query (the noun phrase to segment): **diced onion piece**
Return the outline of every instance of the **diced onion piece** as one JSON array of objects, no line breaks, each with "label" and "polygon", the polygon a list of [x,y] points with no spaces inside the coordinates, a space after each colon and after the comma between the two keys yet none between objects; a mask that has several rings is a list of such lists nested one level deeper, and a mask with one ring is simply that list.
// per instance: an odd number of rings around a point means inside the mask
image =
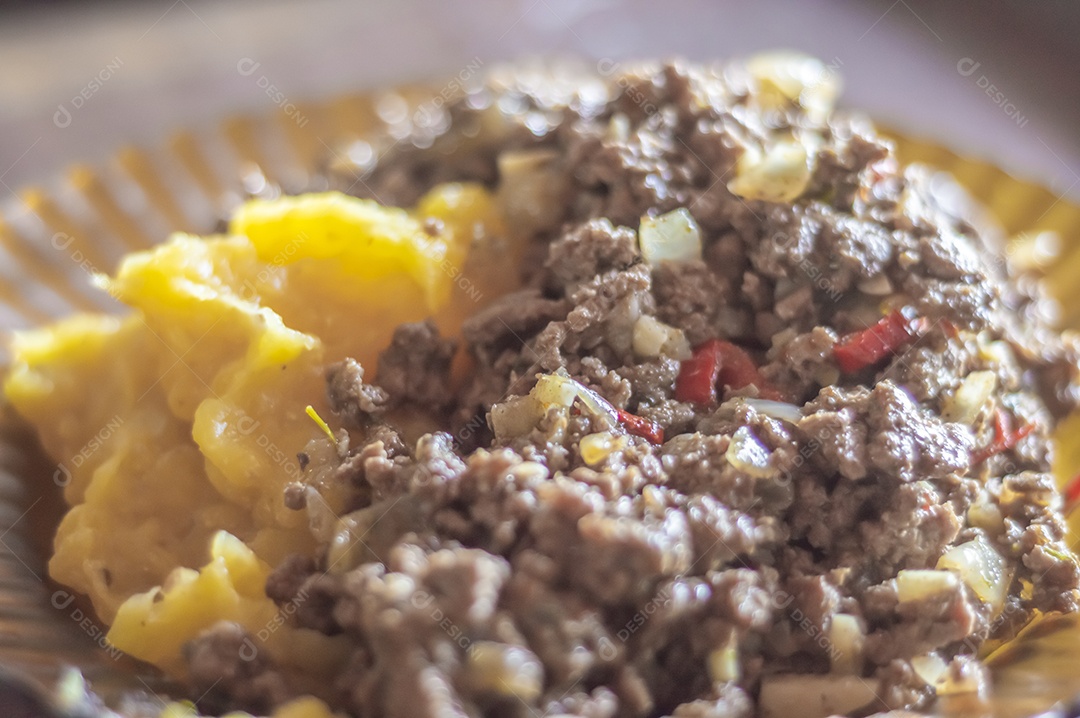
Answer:
[{"label": "diced onion piece", "polygon": [[680,360],[684,360],[690,357],[692,353],[690,345],[683,331],[664,323],[649,315],[642,315],[636,319],[633,330],[632,344],[635,354],[646,357],[657,357],[663,355]]},{"label": "diced onion piece", "polygon": [[53,699],[56,708],[67,714],[73,715],[85,709],[89,703],[92,695],[80,670],[70,666],[64,666],[61,670],[60,677],[56,684]]},{"label": "diced onion piece", "polygon": [[991,340],[990,336],[986,332],[982,332],[977,337],[977,344],[980,357],[987,361],[1003,365],[1012,365],[1016,360],[1015,353],[1009,343],[1003,340]]},{"label": "diced onion piece", "polygon": [[637,321],[642,316],[640,295],[633,293],[618,301],[607,315],[605,323],[605,336],[610,347],[620,353],[630,350],[633,346],[633,336]]},{"label": "diced onion piece", "polygon": [[733,633],[726,645],[709,653],[707,667],[709,676],[713,683],[721,684],[738,680],[741,676],[738,649]]},{"label": "diced onion piece", "polygon": [[947,663],[936,653],[929,653],[925,655],[913,657],[910,661],[912,668],[918,677],[931,687],[935,687],[945,674],[948,667]]},{"label": "diced onion piece", "polygon": [[887,296],[893,293],[893,287],[891,282],[887,276],[883,274],[877,274],[870,278],[861,281],[856,285],[860,292],[872,296]]},{"label": "diced onion piece", "polygon": [[490,413],[492,428],[497,439],[504,440],[526,435],[533,429],[544,414],[544,406],[531,395],[521,397],[515,397],[492,406]]},{"label": "diced onion piece", "polygon": [[579,440],[579,453],[588,466],[597,466],[613,453],[625,447],[627,440],[625,435],[617,435],[605,431],[586,435]]},{"label": "diced onion piece", "polygon": [[568,408],[573,405],[575,400],[579,400],[588,412],[595,417],[605,419],[613,426],[618,423],[618,414],[615,408],[597,393],[564,373],[540,375],[529,396],[536,400],[544,409],[552,405]]},{"label": "diced onion piece", "polygon": [[649,315],[641,315],[634,324],[632,343],[633,349],[636,354],[647,357],[655,357],[660,355],[662,347],[668,339],[670,327]]},{"label": "diced onion piece", "polygon": [[760,718],[826,718],[833,715],[845,715],[876,700],[877,681],[869,680],[856,675],[843,675],[781,674],[762,677],[758,706]]},{"label": "diced onion piece", "polygon": [[794,129],[792,133],[799,143],[801,143],[806,150],[809,157],[816,157],[826,144],[826,140],[820,133],[804,129]]},{"label": "diced onion piece", "polygon": [[793,404],[773,400],[753,398],[747,398],[744,403],[754,408],[758,412],[772,418],[794,424],[798,423],[803,418],[801,409]]},{"label": "diced onion piece", "polygon": [[553,170],[560,153],[550,149],[528,149],[502,152],[498,157],[499,184],[497,194],[500,206],[509,226],[517,228],[524,233],[530,233],[549,228],[560,221],[564,204],[561,200],[565,191],[564,173]]},{"label": "diced onion piece", "polygon": [[688,359],[692,356],[692,348],[685,334],[682,330],[673,328],[673,333],[665,343],[661,349],[661,353],[665,356],[681,361]]},{"label": "diced onion piece", "polygon": [[478,690],[504,696],[514,696],[529,704],[540,696],[543,687],[544,675],[542,664],[533,652],[524,647],[490,641],[477,641],[471,645],[467,655],[466,670],[469,682]]},{"label": "diced onion piece", "polygon": [[642,255],[646,261],[653,264],[663,261],[684,262],[702,258],[702,245],[700,229],[687,209],[681,208],[654,218],[645,216],[640,219],[639,239]]},{"label": "diced onion piece", "polygon": [[920,569],[899,570],[896,581],[898,598],[900,603],[906,603],[923,599],[956,589],[958,582],[956,575],[946,570]]},{"label": "diced onion piece", "polygon": [[1046,269],[1060,255],[1062,244],[1060,235],[1053,231],[1045,231],[1034,234],[1024,234],[1014,238],[1009,242],[1006,250],[1010,261],[1014,269],[1018,272],[1028,272]]},{"label": "diced onion piece", "polygon": [[785,203],[794,201],[806,190],[811,178],[807,149],[800,143],[793,139],[777,141],[763,152],[754,147],[747,147],[737,163],[735,178],[728,183],[727,187],[732,194],[748,199]]},{"label": "diced onion piece", "polygon": [[862,668],[865,637],[860,620],[855,616],[844,614],[835,614],[832,618],[828,632],[828,637],[831,648],[830,653],[832,673],[844,674],[861,674]]},{"label": "diced onion piece", "polygon": [[991,371],[976,371],[970,373],[964,378],[954,394],[945,401],[942,414],[945,421],[973,424],[976,420],[984,407],[997,388],[997,375]]},{"label": "diced onion piece", "polygon": [[611,142],[621,143],[626,141],[629,137],[631,126],[629,118],[624,112],[617,112],[612,115],[609,121],[606,133],[606,139]]},{"label": "diced onion piece", "polygon": [[980,536],[973,540],[949,549],[939,560],[936,566],[940,569],[955,571],[982,601],[990,605],[996,615],[1004,606],[1010,581],[1005,560],[984,537]]},{"label": "diced onion piece", "polygon": [[1003,526],[1003,515],[998,505],[986,500],[977,500],[968,508],[967,515],[968,521],[971,525],[992,533],[996,533],[1002,530]]},{"label": "diced onion piece", "polygon": [[608,401],[592,390],[579,383],[579,390],[578,397],[581,401],[584,407],[596,418],[606,419],[613,426],[618,425],[618,412]]},{"label": "diced onion piece", "polygon": [[736,430],[726,451],[725,458],[733,466],[744,473],[754,478],[772,478],[776,472],[770,461],[771,453],[752,432],[749,427],[744,426]]},{"label": "diced onion piece", "polygon": [[578,396],[581,385],[573,379],[555,374],[540,376],[530,394],[531,397],[545,405],[555,405],[569,408]]},{"label": "diced onion piece", "polygon": [[839,78],[818,59],[804,54],[790,51],[777,51],[757,55],[749,59],[746,64],[747,71],[757,80],[761,102],[767,107],[781,107],[790,102],[799,102],[809,118],[816,122],[824,121],[833,108],[841,90]]}]

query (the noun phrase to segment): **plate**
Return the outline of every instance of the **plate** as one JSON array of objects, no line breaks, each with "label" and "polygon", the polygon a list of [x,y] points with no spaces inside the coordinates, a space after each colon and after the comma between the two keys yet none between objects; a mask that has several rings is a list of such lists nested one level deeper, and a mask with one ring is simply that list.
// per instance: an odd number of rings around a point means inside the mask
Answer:
[{"label": "plate", "polygon": [[[89,285],[92,273],[112,272],[123,253],[151,246],[175,230],[209,234],[246,195],[317,188],[326,163],[351,152],[374,152],[394,141],[395,129],[440,90],[419,84],[371,93],[353,94],[297,107],[295,112],[230,117],[215,127],[179,132],[156,149],[124,148],[104,167],[73,166],[54,186],[23,189],[19,201],[0,211],[0,333],[37,325],[77,311],[121,312],[122,306]],[[0,665],[43,685],[53,685],[64,665],[76,665],[107,700],[129,690],[176,692],[153,669],[119,653],[104,642],[105,627],[83,600],[47,579],[45,568],[53,534],[65,507],[59,492],[64,478],[9,407],[0,405]],[[1024,260],[1060,243],[1059,259],[1047,268],[1046,284],[1061,305],[1061,326],[1080,329],[1080,207],[1036,184],[1015,179],[994,166],[888,129],[903,163],[919,161],[952,173],[976,199],[993,208],[993,216],[1012,238],[1006,250]],[[1062,665],[1080,665],[1080,620],[1050,620],[998,661],[996,676],[1012,683],[994,711],[1001,716],[1029,715],[1080,691],[1080,669],[1061,670]],[[1080,442],[1066,441],[1060,446],[1063,468],[1080,468]],[[0,369],[6,359],[6,346],[0,354]],[[1018,687],[1029,680],[1032,691]]]}]

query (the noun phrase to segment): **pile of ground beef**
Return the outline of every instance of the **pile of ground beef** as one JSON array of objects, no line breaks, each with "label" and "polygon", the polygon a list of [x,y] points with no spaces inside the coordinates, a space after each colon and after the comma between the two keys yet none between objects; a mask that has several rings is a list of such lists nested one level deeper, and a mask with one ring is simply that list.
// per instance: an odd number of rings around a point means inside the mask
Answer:
[{"label": "pile of ground beef", "polygon": [[[343,182],[385,203],[406,206],[441,181],[482,181],[505,197],[506,167],[532,172],[533,205],[508,198],[511,233],[528,246],[518,267],[522,288],[475,312],[458,338],[441,337],[430,322],[401,326],[374,372],[349,360],[327,371],[330,402],[350,433],[308,465],[323,481],[291,485],[284,501],[314,513],[320,485],[342,486],[350,498],[337,535],[315,558],[294,555],[275,570],[266,590],[296,625],[349,637],[354,652],[339,674],[326,677],[327,695],[337,708],[364,718],[583,716],[589,718],[821,715],[827,709],[859,715],[930,707],[938,674],[980,686],[985,669],[973,657],[986,640],[1010,638],[1037,611],[1074,611],[1078,604],[1078,568],[1065,539],[1061,500],[1050,472],[1052,429],[1077,404],[1078,345],[1049,330],[1052,308],[1034,279],[1012,272],[993,229],[977,231],[957,194],[926,170],[898,167],[889,144],[861,116],[775,102],[742,63],[711,67],[675,62],[586,77],[549,71],[506,71],[432,114],[362,178]],[[242,630],[222,624],[190,645],[190,675],[203,707],[267,710],[299,691],[270,662],[241,660]],[[635,352],[631,334],[642,316],[680,330],[691,350],[720,345],[752,361],[754,382],[718,381],[715,401],[681,401],[678,386],[691,358]],[[745,154],[786,134],[804,138],[812,168],[809,182],[794,201],[740,198],[729,187]],[[549,407],[532,429],[497,436],[491,414],[529,394],[541,374],[576,379],[623,413],[615,423],[581,405]],[[1008,588],[1002,600],[987,599],[970,580],[943,580],[914,598],[901,596],[900,573],[935,568],[946,551],[961,545],[989,547],[1004,568],[991,578]],[[701,229],[702,259],[649,263],[640,254],[638,223],[683,207]],[[880,336],[890,315],[911,334],[856,367],[838,360],[838,345]],[[979,405],[959,410],[957,393],[974,371],[995,386]],[[446,429],[409,441],[397,418],[420,412]],[[584,461],[581,440],[599,433],[609,444],[598,460]],[[454,352],[466,353],[472,367],[463,383],[452,378]]]}]

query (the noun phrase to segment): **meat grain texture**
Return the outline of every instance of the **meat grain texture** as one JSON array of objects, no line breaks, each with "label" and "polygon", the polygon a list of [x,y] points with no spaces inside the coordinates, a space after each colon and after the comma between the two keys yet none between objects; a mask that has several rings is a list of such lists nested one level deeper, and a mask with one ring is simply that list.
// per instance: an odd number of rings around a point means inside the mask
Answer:
[{"label": "meat grain texture", "polygon": [[[456,343],[474,367],[463,382],[450,381],[455,344],[426,324],[402,326],[375,373],[349,361],[328,370],[329,396],[349,439],[307,452],[322,481],[289,488],[290,506],[317,514],[319,486],[333,485],[351,497],[338,533],[315,561],[297,556],[278,568],[267,589],[298,624],[353,640],[353,657],[326,685],[337,707],[359,717],[580,716],[589,718],[754,716],[777,708],[758,705],[764,686],[783,686],[792,674],[816,674],[825,686],[859,676],[872,690],[870,700],[843,708],[856,714],[926,709],[934,698],[932,665],[978,673],[970,658],[986,640],[1010,638],[1036,611],[1075,611],[1079,583],[1050,469],[1052,428],[1075,405],[1078,346],[1048,329],[1048,304],[1035,280],[1012,273],[993,228],[973,228],[967,210],[926,169],[898,167],[890,145],[859,115],[776,101],[743,63],[705,67],[677,62],[642,66],[600,77],[521,69],[497,74],[414,133],[430,140],[397,147],[365,178],[366,191],[385,203],[407,205],[435,183],[466,180],[488,183],[504,197],[515,241],[526,243],[519,290],[470,317]],[[680,330],[692,348],[716,338],[743,348],[759,369],[759,381],[737,388],[720,382],[715,402],[681,402],[675,389],[684,357],[636,353],[631,330],[642,315]],[[551,406],[529,432],[497,437],[490,410],[528,394],[540,375],[561,370],[614,405],[661,426],[666,440],[656,444],[579,407]],[[214,700],[264,709],[296,690],[269,665],[222,669],[239,637],[219,625],[191,647],[196,694],[214,682]],[[737,196],[729,186],[749,152],[764,152],[780,138],[795,138],[808,150],[806,183],[792,202]],[[907,596],[897,577],[936,567],[945,553],[961,545],[989,545],[1002,566],[1003,594],[995,600],[962,578]],[[637,239],[640,220],[684,208],[700,226],[701,258],[645,262]],[[835,354],[838,343],[900,309],[920,321],[912,340],[865,367],[843,372]],[[411,410],[445,428],[411,442],[393,419]],[[959,406],[965,380],[974,373],[994,387],[973,406]],[[598,460],[584,461],[581,440],[598,432],[612,440]],[[533,173],[524,184],[506,170],[516,162]],[[785,402],[756,402],[766,385]],[[532,205],[512,193],[531,187]]]}]

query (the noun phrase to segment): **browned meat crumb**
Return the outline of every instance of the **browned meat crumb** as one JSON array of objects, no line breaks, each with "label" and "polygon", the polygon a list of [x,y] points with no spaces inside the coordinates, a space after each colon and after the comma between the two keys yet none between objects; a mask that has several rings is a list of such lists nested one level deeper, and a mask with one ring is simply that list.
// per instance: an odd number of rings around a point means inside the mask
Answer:
[{"label": "browned meat crumb", "polygon": [[[364,185],[383,200],[406,204],[440,181],[480,181],[501,190],[497,159],[503,152],[540,150],[561,201],[530,215],[520,275],[524,286],[466,319],[460,340],[475,366],[460,387],[450,388],[450,363],[457,346],[427,323],[400,326],[370,385],[356,362],[339,363],[327,375],[331,403],[353,428],[348,453],[330,468],[353,499],[331,547],[323,545],[316,561],[293,556],[275,570],[267,594],[283,605],[304,596],[291,620],[304,627],[350,638],[354,655],[332,682],[341,693],[339,708],[358,716],[568,716],[701,718],[756,715],[762,683],[791,674],[857,675],[876,697],[854,711],[899,717],[930,707],[934,693],[913,666],[929,656],[957,676],[984,676],[973,655],[987,638],[1008,638],[1036,611],[1077,610],[1080,572],[1068,549],[1047,441],[1056,421],[1077,406],[1078,346],[1047,327],[1037,284],[1008,275],[991,250],[1000,239],[933,195],[925,169],[898,167],[889,144],[862,118],[842,112],[815,117],[796,104],[767,110],[742,64],[709,68],[675,61],[584,81],[522,72],[446,107],[446,129],[420,147],[403,143],[382,159]],[[617,445],[599,461],[585,462],[580,440],[606,427],[591,414],[552,408],[525,434],[492,439],[490,408],[529,392],[537,374],[564,371],[620,408],[658,423],[667,438],[660,446],[616,428]],[[715,405],[678,398],[679,358],[641,356],[632,344],[634,322],[643,315],[682,330],[693,347],[714,338],[737,344],[790,405],[770,408],[755,389],[720,386]],[[811,132],[818,143],[807,189],[792,203],[739,198],[727,186],[747,148],[769,134]],[[902,594],[900,571],[934,569],[945,552],[973,541],[993,547],[1011,578],[1003,605],[993,605],[961,580],[914,598]],[[280,699],[272,665],[235,665],[221,651],[244,637],[220,626],[197,641],[188,657],[198,685],[224,674],[217,696],[268,706]],[[909,346],[857,371],[842,371],[833,354],[840,339],[878,320],[882,305],[911,307],[926,325]],[[652,265],[643,260],[634,234],[641,218],[685,207],[702,230],[701,259]],[[996,389],[973,415],[957,421],[952,398],[972,371],[992,374]],[[448,429],[406,443],[382,409],[410,405]],[[1001,411],[1026,435],[992,452]],[[736,461],[749,438],[768,460],[764,469]],[[314,511],[293,489],[291,507]]]}]

